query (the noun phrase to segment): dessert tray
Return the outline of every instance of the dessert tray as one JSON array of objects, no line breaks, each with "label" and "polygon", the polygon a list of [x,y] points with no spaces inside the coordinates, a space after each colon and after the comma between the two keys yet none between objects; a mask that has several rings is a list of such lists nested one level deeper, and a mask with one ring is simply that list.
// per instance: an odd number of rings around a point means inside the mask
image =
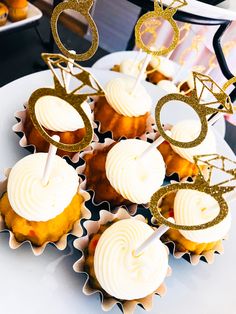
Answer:
[{"label": "dessert tray", "polygon": [[[3,283],[0,288],[1,300],[1,308],[3,313],[30,313],[40,314],[44,312],[73,314],[78,313],[88,314],[103,313],[100,307],[100,299],[98,294],[88,297],[82,294],[83,276],[73,273],[72,265],[80,256],[77,251],[71,256],[71,240],[65,251],[59,252],[54,246],[48,246],[43,255],[36,258],[32,253],[29,245],[25,244],[18,250],[10,250],[8,243],[8,233],[0,234],[1,257],[0,262],[0,274]],[[168,292],[165,298],[154,298],[154,307],[150,313],[162,313],[169,314],[177,311],[186,314],[191,310],[192,314],[199,313],[208,314],[221,312],[228,313],[233,313],[235,307],[234,300],[234,288],[236,277],[234,270],[234,263],[236,256],[236,251],[234,243],[236,239],[236,228],[232,227],[229,239],[224,243],[225,254],[215,260],[213,265],[202,262],[195,267],[188,263],[184,259],[177,260],[170,256],[170,265],[174,270],[174,276],[169,277],[166,281]],[[11,129],[14,122],[14,112],[20,108],[26,102],[33,90],[43,86],[52,86],[52,78],[49,71],[43,71],[22,78],[0,88],[0,96],[2,100],[1,121],[0,127],[1,137],[1,148],[0,163],[1,169],[11,166],[18,160],[28,153],[19,147],[17,138]],[[235,156],[230,148],[215,129],[218,143],[218,153],[235,160]],[[100,82],[102,86],[110,79],[121,74],[93,69],[89,69]],[[145,83],[146,88],[156,101],[156,87],[149,83]],[[119,307],[114,307],[109,313],[120,313]],[[135,313],[145,313],[142,308],[137,307]],[[236,218],[236,212],[232,210],[233,224]],[[9,305],[11,301],[11,307],[9,312]],[[165,93],[160,90],[160,95]],[[172,117],[177,115],[168,115]],[[12,298],[14,294],[14,303]]]},{"label": "dessert tray", "polygon": [[28,11],[27,18],[23,20],[15,22],[12,22],[8,20],[6,24],[5,25],[0,27],[0,33],[11,30],[16,28],[21,27],[36,21],[40,19],[42,17],[42,13],[40,9],[39,9],[35,6],[33,4],[29,3],[28,6]]}]

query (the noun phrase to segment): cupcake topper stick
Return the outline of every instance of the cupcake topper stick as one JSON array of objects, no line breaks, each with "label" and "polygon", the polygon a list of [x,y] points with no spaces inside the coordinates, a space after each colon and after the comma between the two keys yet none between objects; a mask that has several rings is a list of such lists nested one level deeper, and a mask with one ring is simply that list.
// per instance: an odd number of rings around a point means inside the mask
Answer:
[{"label": "cupcake topper stick", "polygon": [[[165,225],[162,225],[149,237],[136,249],[135,248],[134,254],[135,256],[139,256],[145,249],[155,241],[161,237],[162,235],[168,231],[170,227]],[[167,219],[169,221],[173,223],[174,223],[174,219],[171,217]]]},{"label": "cupcake topper stick", "polygon": [[151,55],[149,54],[147,54],[143,63],[142,67],[138,76],[135,81],[134,86],[132,88],[130,93],[133,94],[135,94],[140,83],[143,78],[144,74],[146,71],[146,69],[148,65],[151,60]]},{"label": "cupcake topper stick", "polygon": [[[57,147],[52,144],[50,144],[47,158],[45,166],[42,181],[42,183],[45,187],[48,183],[51,172],[54,159],[55,156],[57,151]],[[52,137],[54,141],[58,142],[60,141],[60,137],[57,135],[52,136]]]},{"label": "cupcake topper stick", "polygon": [[[73,64],[74,60],[72,59],[68,59],[67,71],[63,71],[63,73],[65,84],[65,88],[68,94],[69,92],[69,87],[71,79],[71,74],[69,74],[73,72]],[[70,53],[75,55],[77,53],[73,50],[68,51],[70,52]]]},{"label": "cupcake topper stick", "polygon": [[[155,149],[162,144],[165,140],[162,136],[161,136],[157,138],[148,148],[143,151],[141,155],[137,158],[138,160],[145,159],[145,158],[151,151]],[[167,136],[171,136],[171,131],[167,130],[166,133],[167,134],[169,135]]]}]

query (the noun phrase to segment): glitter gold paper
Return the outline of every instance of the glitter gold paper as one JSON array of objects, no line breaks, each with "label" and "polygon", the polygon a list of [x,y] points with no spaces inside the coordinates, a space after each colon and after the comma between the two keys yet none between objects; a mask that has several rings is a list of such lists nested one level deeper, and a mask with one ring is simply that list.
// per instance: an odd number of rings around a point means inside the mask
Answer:
[{"label": "glitter gold paper", "polygon": [[227,88],[231,85],[235,83],[236,83],[236,77],[234,77],[232,78],[225,83],[222,88],[225,92]]},{"label": "glitter gold paper", "polygon": [[[58,4],[53,11],[51,18],[51,27],[53,36],[56,44],[62,53],[67,57],[73,59],[77,61],[82,61],[90,59],[94,55],[97,50],[99,43],[99,37],[97,28],[95,23],[89,12],[93,4],[93,0],[68,0]],[[91,46],[87,52],[79,54],[72,54],[63,44],[60,39],[57,26],[59,17],[62,12],[69,9],[74,10],[82,15],[86,20],[89,26],[92,36],[92,41]]]},{"label": "glitter gold paper", "polygon": [[[31,96],[28,103],[28,108],[30,116],[35,127],[44,139],[58,148],[65,151],[72,152],[78,152],[87,147],[93,139],[93,128],[90,120],[81,106],[90,96],[104,95],[103,89],[92,76],[92,75],[76,63],[60,54],[48,54],[44,53],[42,57],[49,67],[53,74],[54,88],[41,88],[36,90]],[[80,115],[84,123],[85,129],[86,130],[85,137],[80,142],[73,144],[69,144],[59,143],[53,140],[46,132],[37,120],[35,109],[36,102],[42,97],[47,95],[58,97],[66,101],[70,105],[75,108]],[[67,86],[65,78],[65,73],[66,73],[76,80],[76,84],[78,81],[78,87],[71,91],[67,91]],[[73,64],[74,68],[70,69],[67,64]],[[59,71],[55,71],[56,67]],[[86,88],[90,90],[85,91]]]},{"label": "glitter gold paper", "polygon": [[[163,224],[168,226],[171,228],[181,230],[200,230],[209,228],[219,223],[227,216],[228,212],[228,206],[223,196],[223,194],[233,191],[235,189],[235,185],[226,185],[236,181],[236,162],[231,160],[227,158],[216,154],[210,155],[201,155],[194,157],[194,162],[197,166],[199,170],[199,173],[194,183],[185,182],[172,184],[162,187],[156,192],[153,195],[150,202],[150,209],[153,215],[159,224]],[[212,220],[206,223],[198,225],[194,225],[190,226],[176,224],[169,221],[162,216],[160,207],[158,209],[158,205],[163,196],[171,192],[177,191],[182,189],[189,189],[198,191],[206,193],[213,197],[217,202],[220,208],[219,214]],[[230,176],[230,178],[216,184],[211,185],[211,182],[213,170],[224,172],[227,176]],[[209,174],[206,180],[199,166],[200,161],[207,165],[209,170]],[[229,170],[227,162],[233,166]],[[216,165],[218,161],[219,165]]]},{"label": "glitter gold paper", "polygon": [[[207,134],[208,128],[207,116],[219,112],[231,114],[233,113],[233,107],[229,96],[225,93],[223,89],[216,84],[209,76],[199,73],[193,71],[194,85],[194,89],[193,89],[190,97],[188,96],[176,93],[166,95],[159,100],[156,107],[155,114],[156,122],[158,130],[161,136],[170,143],[175,146],[183,148],[189,148],[194,147],[200,144],[205,138]],[[180,101],[191,107],[195,111],[199,118],[201,123],[201,130],[198,137],[189,142],[181,142],[173,139],[169,136],[166,133],[161,122],[161,111],[164,106],[171,101]],[[203,94],[205,90],[209,92],[211,96],[210,102],[203,99]],[[201,83],[197,85],[197,81]]]},{"label": "glitter gold paper", "polygon": [[[175,49],[178,44],[179,40],[180,33],[177,25],[173,18],[173,16],[180,7],[187,5],[187,2],[184,0],[173,0],[171,4],[164,9],[162,1],[158,2],[158,0],[154,0],[154,11],[151,11],[143,15],[138,21],[136,25],[135,30],[136,45],[142,50],[155,56],[165,55]],[[156,25],[155,21],[153,26],[151,22],[156,20],[159,18],[169,22],[173,30],[173,39],[168,47],[160,47],[160,49],[155,51],[148,45],[145,44],[142,37],[143,33],[142,28],[145,27],[145,32],[153,34],[153,27],[155,26],[156,31]],[[154,37],[156,40],[156,32]]]}]

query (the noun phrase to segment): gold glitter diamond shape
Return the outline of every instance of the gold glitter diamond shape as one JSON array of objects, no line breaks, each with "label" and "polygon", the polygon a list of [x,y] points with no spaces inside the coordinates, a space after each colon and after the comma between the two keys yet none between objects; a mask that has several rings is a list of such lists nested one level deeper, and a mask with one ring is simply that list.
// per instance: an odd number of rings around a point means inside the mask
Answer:
[{"label": "gold glitter diamond shape", "polygon": [[[233,112],[233,108],[230,97],[226,94],[224,90],[210,77],[204,74],[199,73],[197,72],[193,72],[194,84],[194,91],[199,103],[199,104],[204,105],[208,108],[214,109],[217,111],[215,112],[220,112],[230,114],[234,113]],[[210,97],[209,101],[203,98],[205,92],[207,92],[207,94],[211,96]],[[200,82],[200,84],[197,83]]]},{"label": "gold glitter diamond shape", "polygon": [[[89,96],[104,95],[104,93],[100,85],[90,73],[76,63],[60,54],[41,54],[44,60],[52,71],[55,88],[41,88],[36,90],[30,97],[28,105],[29,114],[34,126],[43,138],[49,143],[64,151],[73,152],[78,152],[86,148],[92,141],[94,132],[91,121],[83,109],[82,104],[87,100]],[[35,107],[38,100],[45,96],[53,96],[62,99],[74,108],[80,115],[84,123],[85,132],[85,136],[80,142],[73,144],[65,144],[54,141],[44,129],[37,119],[35,111]],[[71,79],[75,79],[78,84],[78,87],[71,91],[68,90],[65,73],[71,75]],[[56,67],[60,71],[55,71]],[[69,68],[68,65],[74,65]]]}]

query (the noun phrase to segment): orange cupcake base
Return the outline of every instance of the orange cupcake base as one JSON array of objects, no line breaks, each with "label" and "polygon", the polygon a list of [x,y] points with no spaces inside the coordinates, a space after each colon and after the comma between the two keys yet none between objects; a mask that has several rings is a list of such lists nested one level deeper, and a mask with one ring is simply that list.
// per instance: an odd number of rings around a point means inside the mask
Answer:
[{"label": "orange cupcake base", "polygon": [[[27,139],[28,145],[33,145],[36,147],[36,151],[39,152],[48,152],[49,147],[49,143],[43,138],[34,126],[28,112],[28,110],[26,110],[26,117],[24,125],[24,132]],[[60,142],[64,143],[65,144],[73,144],[77,143],[83,139],[85,135],[85,128],[83,128],[72,132],[73,131],[63,132],[56,132],[48,130],[45,129],[49,136],[57,135],[60,136]],[[76,154],[73,152],[68,152],[58,149],[56,154],[62,157],[64,156],[68,156],[71,158]]]},{"label": "orange cupcake base", "polygon": [[105,97],[101,97],[95,102],[94,109],[94,120],[99,121],[100,123],[100,132],[104,133],[111,130],[114,140],[117,140],[122,137],[131,138],[139,137],[145,133],[147,129],[147,121],[151,113],[145,113],[147,114],[137,117],[127,117],[119,114],[110,106]]},{"label": "orange cupcake base", "polygon": [[128,206],[132,204],[131,202],[125,199],[119,194],[116,191],[111,185],[109,181],[106,176],[105,164],[107,155],[110,150],[116,143],[114,143],[101,150],[95,150],[92,154],[88,154],[83,157],[86,163],[84,174],[87,179],[87,189],[93,190],[95,194],[94,199],[96,203],[100,203],[104,201],[108,201],[113,207],[124,205]]},{"label": "orange cupcake base", "polygon": [[73,228],[73,224],[80,218],[81,214],[81,206],[84,200],[80,194],[76,194],[73,198],[70,204],[65,208],[63,212],[54,218],[48,221],[44,222],[39,222],[29,221],[15,213],[10,204],[7,193],[5,193],[0,200],[0,211],[2,215],[5,222],[7,228],[12,231],[15,237],[18,242],[23,242],[29,240],[33,245],[37,246],[41,246],[47,242],[57,242],[63,235],[68,233]]}]

